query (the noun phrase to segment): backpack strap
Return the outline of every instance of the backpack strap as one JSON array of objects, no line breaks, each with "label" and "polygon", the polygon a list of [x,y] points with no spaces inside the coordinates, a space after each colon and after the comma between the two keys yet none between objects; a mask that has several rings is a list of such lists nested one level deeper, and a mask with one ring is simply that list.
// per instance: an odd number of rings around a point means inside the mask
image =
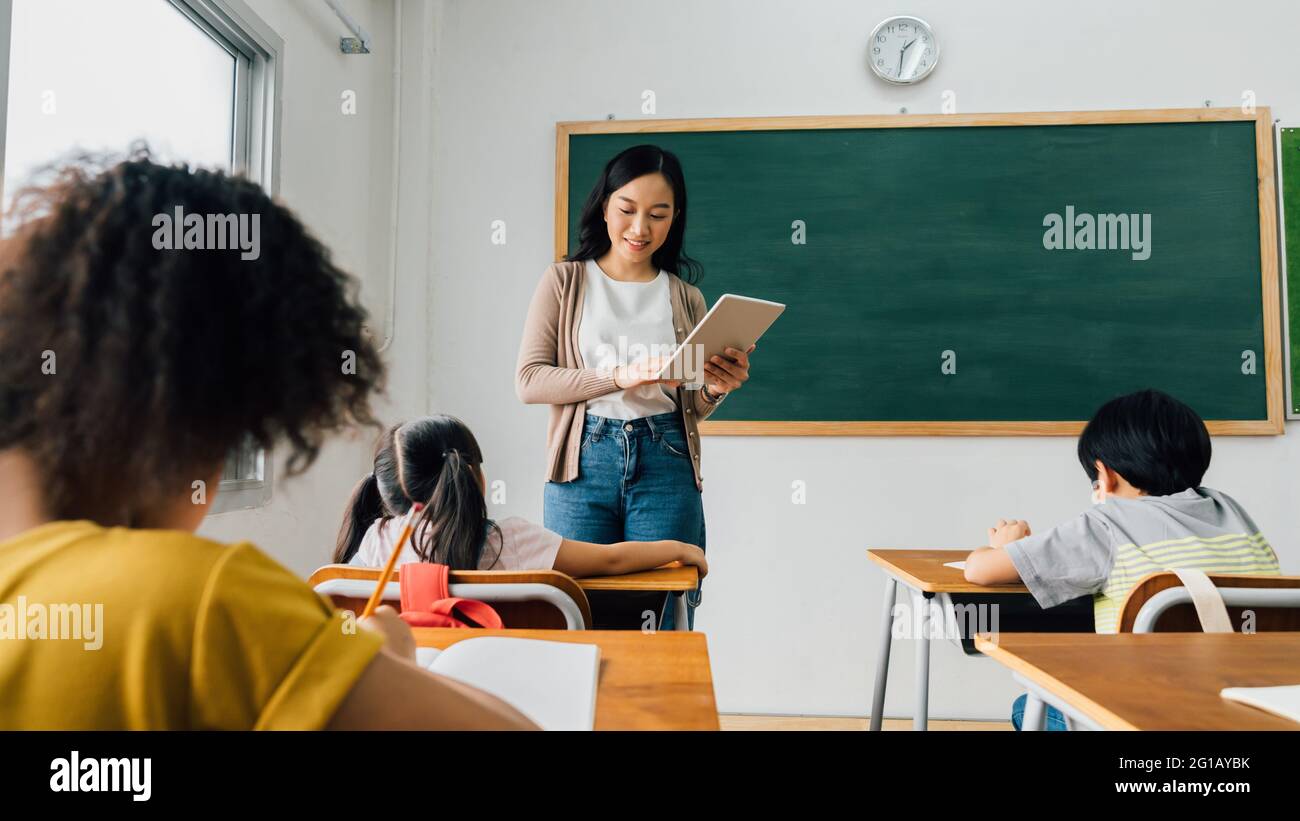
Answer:
[{"label": "backpack strap", "polygon": [[428,615],[435,621],[446,622],[434,626],[493,629],[502,629],[504,625],[498,613],[487,603],[476,600],[461,598],[446,598],[434,603]]},{"label": "backpack strap", "polygon": [[1194,606],[1203,631],[1207,633],[1230,633],[1234,632],[1229,615],[1222,597],[1217,588],[1204,572],[1198,569],[1185,568],[1177,569],[1171,568],[1191,595]]}]

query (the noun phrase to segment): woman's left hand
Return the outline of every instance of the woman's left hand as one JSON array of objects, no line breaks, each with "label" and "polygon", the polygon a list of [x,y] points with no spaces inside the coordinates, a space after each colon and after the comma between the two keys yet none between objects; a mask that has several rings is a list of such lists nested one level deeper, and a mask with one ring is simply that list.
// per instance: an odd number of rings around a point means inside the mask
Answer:
[{"label": "woman's left hand", "polygon": [[749,377],[749,355],[757,346],[753,343],[746,352],[729,347],[724,350],[725,356],[713,356],[705,365],[706,385],[711,393],[716,396],[722,396],[741,387]]}]

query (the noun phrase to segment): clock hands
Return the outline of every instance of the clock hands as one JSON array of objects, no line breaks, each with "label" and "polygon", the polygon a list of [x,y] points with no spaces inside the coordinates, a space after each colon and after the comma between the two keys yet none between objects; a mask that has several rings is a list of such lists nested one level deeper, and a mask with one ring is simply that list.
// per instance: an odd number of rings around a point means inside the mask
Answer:
[{"label": "clock hands", "polygon": [[903,61],[906,50],[916,42],[916,38],[914,38],[905,44],[900,51],[899,64],[897,74],[901,79]]}]

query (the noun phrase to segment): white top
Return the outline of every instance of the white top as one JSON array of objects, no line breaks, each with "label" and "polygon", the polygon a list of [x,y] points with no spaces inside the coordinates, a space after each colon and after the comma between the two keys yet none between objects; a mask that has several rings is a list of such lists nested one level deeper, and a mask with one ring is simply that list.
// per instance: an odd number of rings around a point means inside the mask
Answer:
[{"label": "white top", "polygon": [[[676,346],[668,276],[663,270],[650,282],[621,282],[606,275],[593,260],[588,260],[585,267],[584,299],[578,334],[579,349],[584,366],[611,371],[617,366],[629,364],[644,356],[670,356]],[[677,410],[675,391],[659,382],[616,391],[587,401],[585,412],[613,419],[630,420]]]},{"label": "white top", "polygon": [[[552,570],[562,541],[561,536],[520,517],[510,517],[496,522],[500,530],[499,538],[494,530],[490,531],[489,543],[485,543],[478,570]],[[350,561],[350,565],[382,568],[386,563],[405,526],[415,513],[411,512],[403,516],[386,520],[377,519],[366,532],[356,553]],[[409,539],[398,558],[398,565],[421,561]]]}]

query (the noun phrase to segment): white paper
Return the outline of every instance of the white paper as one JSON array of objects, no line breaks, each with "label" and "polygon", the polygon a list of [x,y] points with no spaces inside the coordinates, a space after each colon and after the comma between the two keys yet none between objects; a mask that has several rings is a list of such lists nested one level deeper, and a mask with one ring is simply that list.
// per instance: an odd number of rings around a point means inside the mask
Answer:
[{"label": "white paper", "polygon": [[428,666],[429,670],[479,688],[506,701],[545,730],[593,730],[599,666],[599,647],[594,644],[558,642],[490,636],[462,640],[441,651]]},{"label": "white paper", "polygon": [[964,571],[966,563],[965,561],[958,561],[954,562],[943,563],[945,567],[953,568],[958,570],[962,570]]},{"label": "white paper", "polygon": [[1244,687],[1224,688],[1219,694],[1224,698],[1252,706],[1298,723],[1300,723],[1300,685],[1286,685],[1284,686]]}]

